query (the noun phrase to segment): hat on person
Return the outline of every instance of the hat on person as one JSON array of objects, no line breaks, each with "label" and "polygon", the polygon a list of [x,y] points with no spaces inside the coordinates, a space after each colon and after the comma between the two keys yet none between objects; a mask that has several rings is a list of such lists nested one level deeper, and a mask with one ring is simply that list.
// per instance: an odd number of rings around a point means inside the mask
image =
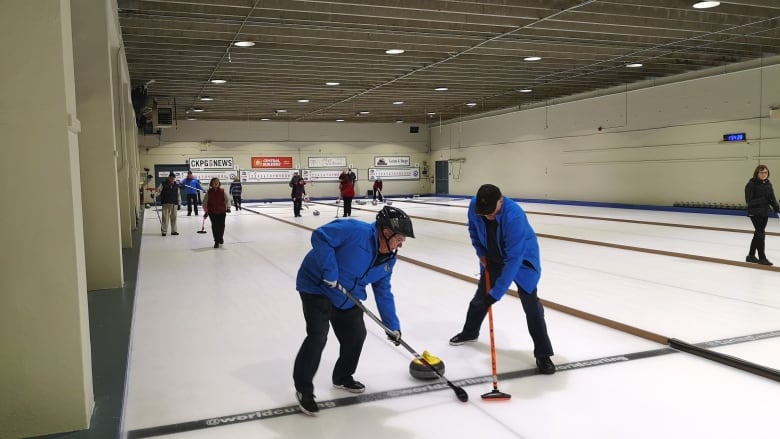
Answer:
[{"label": "hat on person", "polygon": [[500,190],[497,186],[490,184],[484,184],[478,189],[476,196],[475,210],[478,215],[489,215],[495,212],[498,201],[503,197]]},{"label": "hat on person", "polygon": [[191,170],[188,170],[187,174],[190,175],[192,175],[193,174]]},{"label": "hat on person", "polygon": [[176,177],[175,173],[172,171],[171,171],[168,176],[169,177]]}]

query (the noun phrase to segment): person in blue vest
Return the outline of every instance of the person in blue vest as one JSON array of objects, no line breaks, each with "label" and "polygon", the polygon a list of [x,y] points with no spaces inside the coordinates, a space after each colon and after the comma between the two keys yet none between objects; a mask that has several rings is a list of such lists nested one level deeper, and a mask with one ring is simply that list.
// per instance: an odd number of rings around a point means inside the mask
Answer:
[{"label": "person in blue vest", "polygon": [[296,287],[300,295],[306,327],[306,336],[294,361],[293,378],[300,409],[305,414],[313,416],[320,410],[315,400],[313,380],[319,366],[322,354],[331,326],[340,345],[340,354],[332,372],[332,382],[335,388],[354,393],[363,393],[366,387],[354,378],[365,338],[367,333],[361,308],[357,306],[340,289],[346,289],[358,300],[367,300],[366,287],[370,285],[382,322],[392,332],[386,334],[396,345],[400,343],[401,331],[390,281],[397,258],[396,254],[407,238],[415,238],[411,220],[402,210],[385,206],[377,215],[374,224],[355,219],[335,220],[316,229],[311,236],[312,249],[305,256],[297,274]]},{"label": "person in blue vest", "polygon": [[196,216],[198,215],[198,206],[200,198],[199,196],[199,192],[205,192],[198,178],[193,175],[192,171],[188,171],[186,179],[181,180],[181,184],[185,190],[186,199],[188,210],[188,216],[192,216],[193,209]]},{"label": "person in blue vest", "polygon": [[[534,344],[534,354],[538,371],[543,374],[555,374],[556,368],[550,357],[554,354],[547,330],[543,307],[537,295],[537,285],[541,276],[540,254],[537,237],[521,207],[513,199],[503,196],[497,185],[483,184],[470,202],[468,210],[468,229],[471,241],[480,262],[480,278],[476,292],[469,304],[463,329],[449,340],[450,345],[456,346],[477,340],[482,324],[490,306],[502,299],[512,283],[516,283],[525,315],[528,329]],[[485,286],[485,270],[489,273],[491,286],[487,290]]]},{"label": "person in blue vest", "polygon": [[166,180],[159,185],[156,190],[156,195],[162,207],[161,236],[166,236],[170,224],[171,235],[180,235],[177,231],[177,208],[181,203],[180,186],[175,180],[175,174],[171,171]]}]

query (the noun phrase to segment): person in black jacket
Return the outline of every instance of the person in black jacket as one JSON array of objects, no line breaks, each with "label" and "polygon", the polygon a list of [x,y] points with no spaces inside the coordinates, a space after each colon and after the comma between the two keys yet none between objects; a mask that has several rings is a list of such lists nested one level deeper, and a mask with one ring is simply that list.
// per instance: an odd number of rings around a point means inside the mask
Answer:
[{"label": "person in black jacket", "polygon": [[169,223],[171,230],[171,235],[180,235],[177,231],[177,207],[181,205],[180,185],[175,180],[175,174],[171,171],[166,180],[159,185],[155,191],[162,209],[161,232],[162,236],[166,236]]},{"label": "person in black jacket", "polygon": [[[745,187],[745,198],[747,205],[748,214],[754,227],[754,234],[750,245],[750,249],[745,262],[751,262],[769,266],[774,265],[767,258],[765,252],[765,231],[770,213],[770,205],[775,213],[780,212],[780,208],[775,196],[772,185],[768,178],[770,173],[768,167],[764,165],[758,165],[755,169],[753,176],[748,182]],[[758,258],[755,256],[757,250]]]}]

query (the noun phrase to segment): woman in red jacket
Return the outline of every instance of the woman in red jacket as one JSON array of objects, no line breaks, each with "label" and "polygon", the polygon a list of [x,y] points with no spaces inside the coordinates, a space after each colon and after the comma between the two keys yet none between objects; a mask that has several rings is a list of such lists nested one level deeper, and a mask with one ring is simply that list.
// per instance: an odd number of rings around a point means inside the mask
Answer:
[{"label": "woman in red jacket", "polygon": [[226,191],[220,187],[221,183],[217,177],[211,179],[208,190],[203,200],[204,214],[204,218],[208,216],[210,219],[214,241],[214,248],[218,248],[220,244],[224,244],[223,236],[224,236],[226,213],[230,211],[230,200]]},{"label": "woman in red jacket", "polygon": [[344,203],[343,212],[343,217],[347,217],[351,216],[351,207],[352,201],[355,195],[354,184],[348,173],[344,172],[339,176],[340,182],[339,186],[341,197]]}]

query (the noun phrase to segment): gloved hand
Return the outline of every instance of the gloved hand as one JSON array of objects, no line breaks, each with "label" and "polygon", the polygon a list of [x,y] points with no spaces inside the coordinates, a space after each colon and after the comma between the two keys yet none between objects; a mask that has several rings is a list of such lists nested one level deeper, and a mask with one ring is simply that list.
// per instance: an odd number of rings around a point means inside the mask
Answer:
[{"label": "gloved hand", "polygon": [[401,332],[402,331],[398,330],[396,331],[392,331],[388,332],[386,331],[387,338],[394,343],[395,347],[400,345],[401,336]]},{"label": "gloved hand", "polygon": [[336,280],[331,281],[327,280],[323,280],[323,282],[331,288],[337,288],[338,284],[338,281]]}]

